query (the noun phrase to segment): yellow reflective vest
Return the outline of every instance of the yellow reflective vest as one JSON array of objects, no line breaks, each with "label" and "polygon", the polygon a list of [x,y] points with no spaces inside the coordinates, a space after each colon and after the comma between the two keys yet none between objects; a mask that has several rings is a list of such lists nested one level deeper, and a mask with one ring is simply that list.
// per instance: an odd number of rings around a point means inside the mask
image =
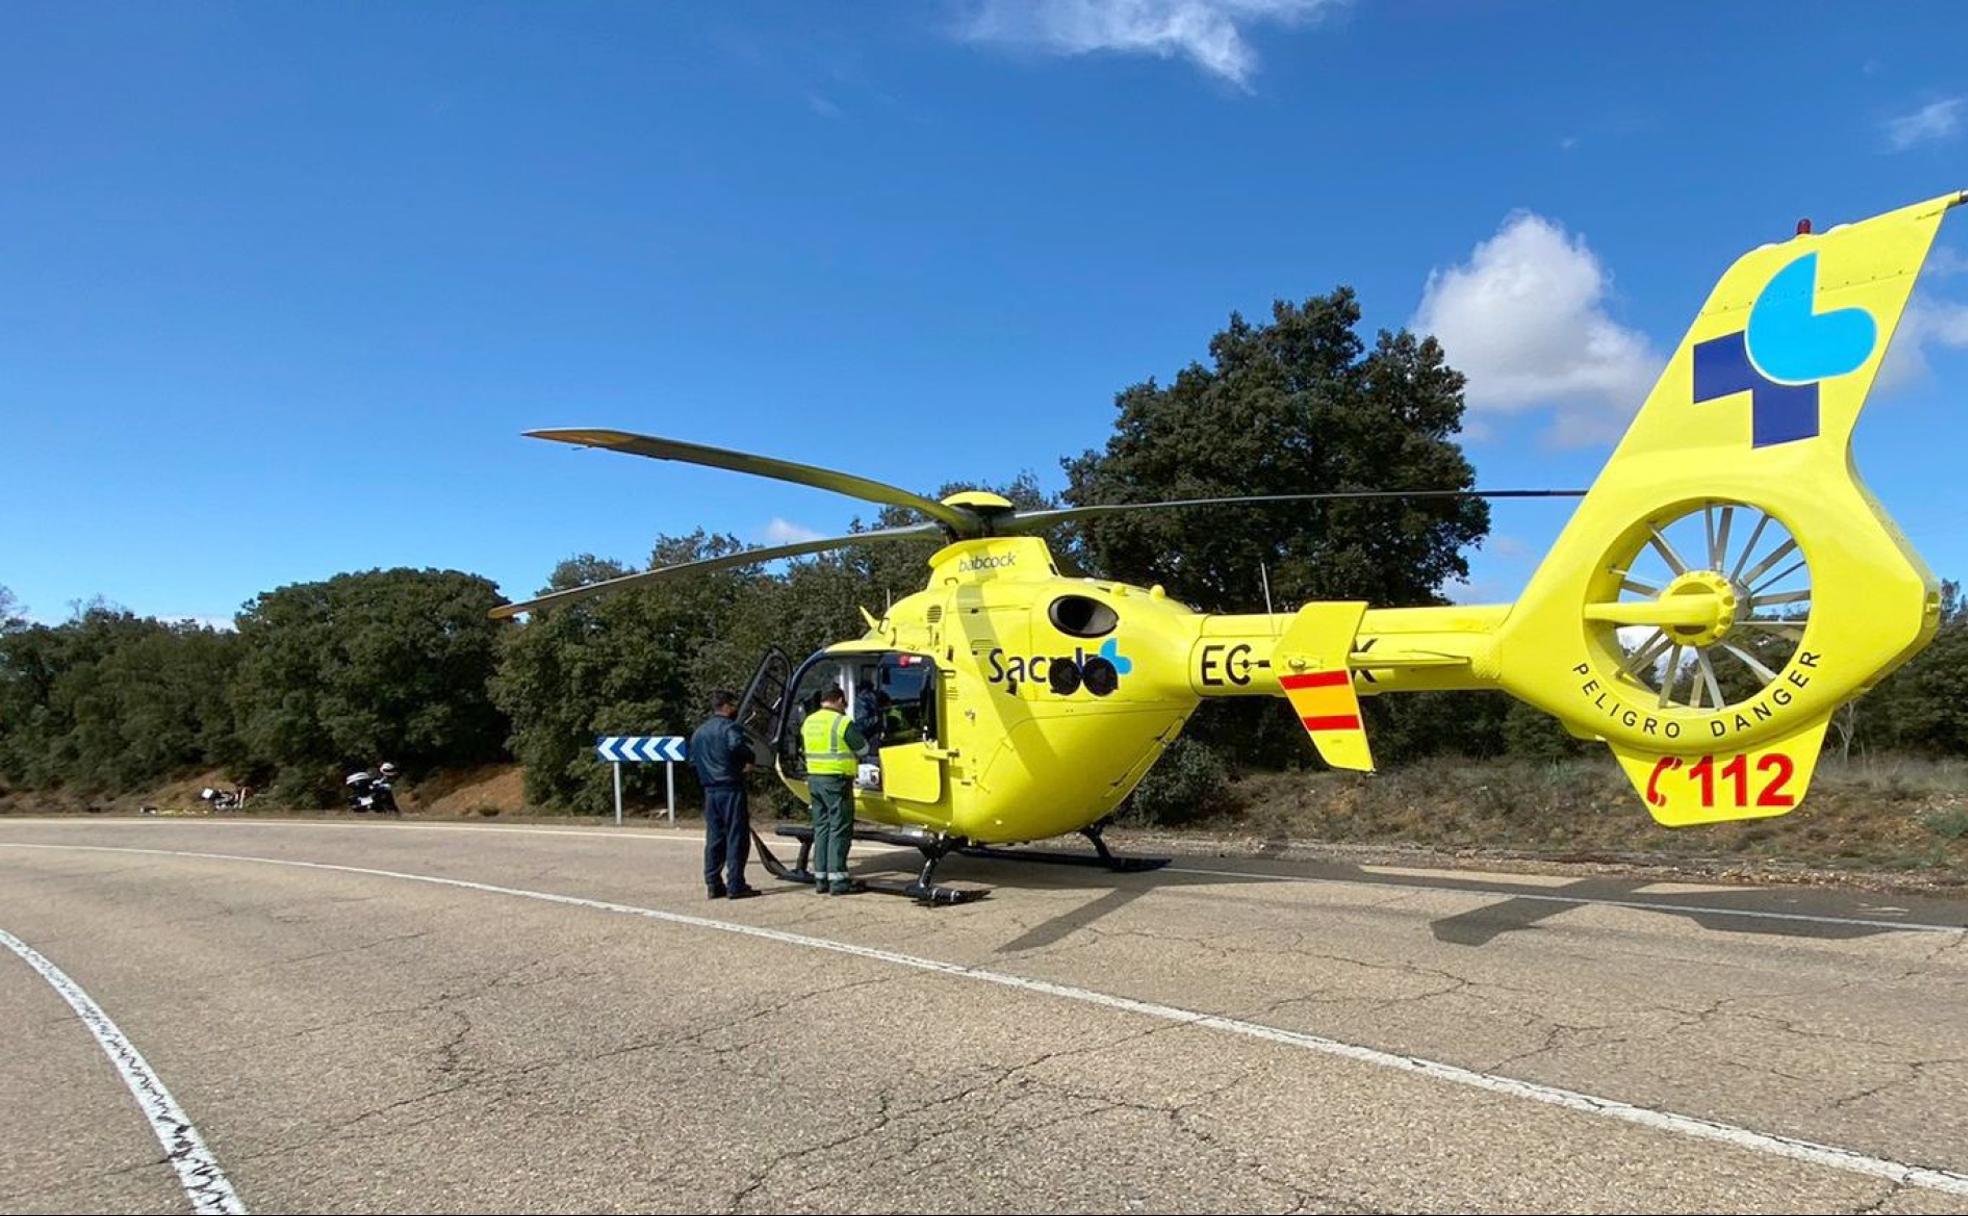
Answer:
[{"label": "yellow reflective vest", "polygon": [[855,730],[845,714],[822,707],[813,711],[802,724],[802,740],[807,771],[811,774],[854,776],[858,770],[856,751],[848,735]]}]

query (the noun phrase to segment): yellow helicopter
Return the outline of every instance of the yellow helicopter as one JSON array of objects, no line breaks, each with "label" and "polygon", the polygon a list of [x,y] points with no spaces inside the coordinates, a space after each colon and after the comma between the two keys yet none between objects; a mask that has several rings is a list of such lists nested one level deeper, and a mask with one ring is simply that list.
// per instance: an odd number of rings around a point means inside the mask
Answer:
[{"label": "yellow helicopter", "polygon": [[1802,801],[1832,712],[1916,654],[1939,626],[1939,586],[1852,469],[1849,438],[1944,212],[1968,197],[1959,191],[1857,222],[1751,249],[1724,273],[1589,491],[1436,491],[1486,496],[1582,493],[1583,500],[1515,603],[1396,608],[1323,601],[1278,614],[1202,614],[1153,587],[1061,575],[1038,531],[1115,512],[1350,496],[1310,494],[1021,510],[997,495],[968,491],[937,501],[852,474],[677,441],[596,428],[528,432],[539,438],[762,475],[919,512],[927,522],[756,549],[568,589],[494,610],[501,618],[659,579],[860,545],[942,536],[924,588],[867,617],[867,632],[792,665],[774,651],[748,688],[739,719],[790,790],[805,795],[798,722],[834,684],[878,746],[855,787],[857,833],[921,848],[923,871],[901,890],[930,903],[971,895],[933,882],[944,854],[1086,833],[1101,863],[1124,869],[1157,861],[1113,858],[1097,831],[1208,697],[1285,697],[1329,766],[1373,771],[1358,698],[1420,690],[1501,689],[1558,718],[1574,735],[1607,743],[1659,824],[1681,826],[1784,814]]}]

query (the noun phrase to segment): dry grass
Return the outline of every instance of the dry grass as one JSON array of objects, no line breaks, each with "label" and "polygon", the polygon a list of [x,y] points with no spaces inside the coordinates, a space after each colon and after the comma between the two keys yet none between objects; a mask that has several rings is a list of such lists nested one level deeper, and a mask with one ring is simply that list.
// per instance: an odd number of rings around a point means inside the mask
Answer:
[{"label": "dry grass", "polygon": [[1775,865],[1921,873],[1938,881],[1968,882],[1968,763],[1907,758],[1822,762],[1802,807],[1777,818],[1677,829],[1658,827],[1610,757],[1548,762],[1431,760],[1370,777],[1347,773],[1259,774],[1235,783],[1241,810],[1195,826],[1288,843],[1395,844],[1556,860]]}]

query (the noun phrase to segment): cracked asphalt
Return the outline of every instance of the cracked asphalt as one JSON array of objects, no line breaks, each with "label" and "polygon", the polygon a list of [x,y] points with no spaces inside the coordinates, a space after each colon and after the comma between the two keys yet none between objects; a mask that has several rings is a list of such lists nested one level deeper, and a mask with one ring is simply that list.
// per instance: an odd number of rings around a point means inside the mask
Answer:
[{"label": "cracked asphalt", "polygon": [[[1618,880],[1209,860],[1137,876],[958,858],[946,880],[993,886],[989,900],[933,910],[877,894],[824,901],[754,873],[765,899],[706,902],[695,838],[658,829],[522,831],[355,823],[0,820],[0,925],[45,955],[90,993],[151,1062],[253,1211],[1968,1211],[1968,1196],[1602,1115],[1127,1007],[1145,1001],[1824,1145],[1883,1161],[1968,1174],[1968,946],[1968,904],[1833,891],[1648,885]],[[10,1211],[187,1211],[185,1195],[114,1068],[60,997],[30,968],[0,953],[0,1208]],[[456,880],[702,917],[1034,981],[1027,988],[808,944],[404,877]],[[907,858],[857,844],[856,870]],[[256,858],[393,872],[367,874],[233,859]],[[1561,899],[1662,903],[1667,911]]]}]

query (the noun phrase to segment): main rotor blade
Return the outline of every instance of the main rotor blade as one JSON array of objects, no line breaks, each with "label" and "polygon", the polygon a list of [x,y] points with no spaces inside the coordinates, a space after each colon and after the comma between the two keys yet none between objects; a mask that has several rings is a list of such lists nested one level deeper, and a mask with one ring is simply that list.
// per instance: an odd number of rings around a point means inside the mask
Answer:
[{"label": "main rotor blade", "polygon": [[562,604],[594,595],[621,590],[677,575],[702,573],[868,543],[943,537],[943,530],[937,524],[919,524],[905,527],[876,530],[775,546],[750,549],[731,554],[668,566],[549,593],[530,600],[496,607],[488,614],[494,619],[504,619],[545,606]]},{"label": "main rotor blade", "polygon": [[525,432],[527,436],[580,446],[600,447],[642,456],[721,468],[826,489],[863,500],[916,510],[956,531],[961,536],[977,536],[982,530],[975,514],[931,500],[904,489],[850,474],[748,453],[608,429],[557,429]]},{"label": "main rotor blade", "polygon": [[1420,490],[1350,491],[1273,495],[1241,496],[1135,503],[1118,503],[1024,512],[994,522],[994,530],[1001,533],[1036,531],[1062,522],[1123,511],[1264,503],[1361,499],[1583,497],[1585,490],[1540,490]]}]

